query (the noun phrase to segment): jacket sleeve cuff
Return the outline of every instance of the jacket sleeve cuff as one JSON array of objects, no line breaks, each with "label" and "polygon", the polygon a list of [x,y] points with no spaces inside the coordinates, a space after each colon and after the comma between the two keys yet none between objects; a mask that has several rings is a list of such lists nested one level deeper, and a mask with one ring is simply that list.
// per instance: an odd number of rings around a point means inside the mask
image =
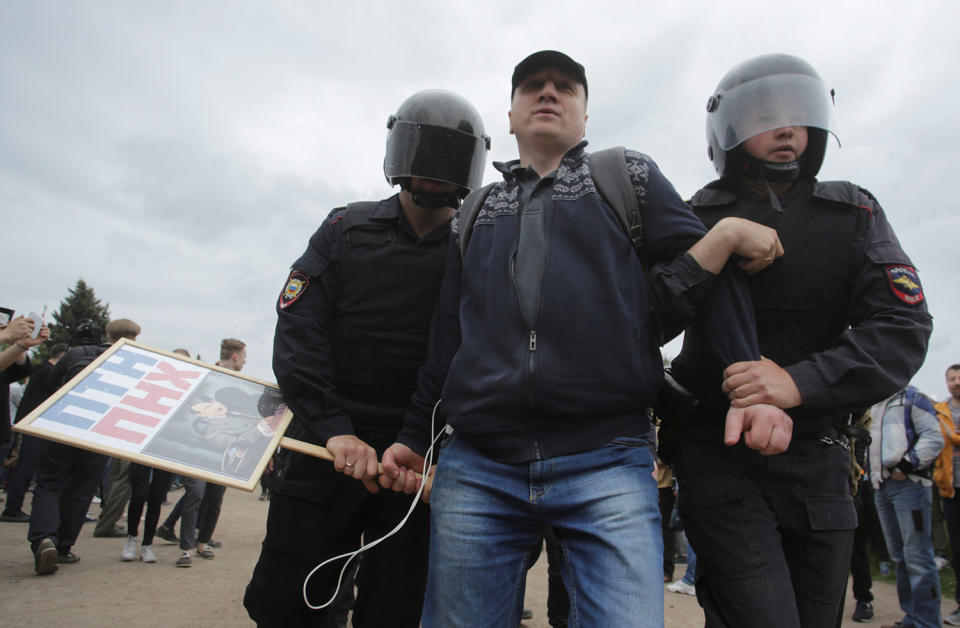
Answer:
[{"label": "jacket sleeve cuff", "polygon": [[674,296],[687,295],[687,299],[697,305],[701,299],[703,295],[715,281],[717,276],[703,268],[691,254],[685,252],[672,261],[656,265],[653,274]]},{"label": "jacket sleeve cuff", "polygon": [[680,319],[686,323],[693,318],[709,292],[716,282],[718,276],[701,267],[689,253],[683,253],[673,260],[655,265],[650,271],[651,287],[662,314]]},{"label": "jacket sleeve cuff", "polygon": [[830,409],[833,405],[833,400],[829,390],[822,378],[812,364],[801,362],[784,368],[793,380],[802,397],[804,407],[815,409]]},{"label": "jacket sleeve cuff", "polygon": [[409,426],[405,426],[397,435],[396,442],[405,445],[420,456],[424,456],[426,452],[427,448],[426,440],[424,435],[421,431]]},{"label": "jacket sleeve cuff", "polygon": [[316,439],[316,443],[322,446],[326,446],[326,442],[331,438],[335,436],[355,434],[352,423],[348,415],[341,415],[343,416],[327,417],[315,422],[311,426],[310,433],[312,437]]}]

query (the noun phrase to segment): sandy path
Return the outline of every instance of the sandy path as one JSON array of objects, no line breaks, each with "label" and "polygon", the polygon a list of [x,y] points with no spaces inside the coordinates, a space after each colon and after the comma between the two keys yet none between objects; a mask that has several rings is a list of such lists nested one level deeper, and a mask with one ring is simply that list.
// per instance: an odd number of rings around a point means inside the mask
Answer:
[{"label": "sandy path", "polygon": [[[154,547],[160,561],[156,564],[124,563],[119,558],[123,539],[92,538],[92,524],[86,524],[74,551],[83,557],[78,564],[62,566],[54,576],[36,577],[26,539],[27,524],[0,523],[0,626],[28,626],[230,626],[252,625],[241,604],[243,591],[258,555],[268,504],[251,494],[230,488],[226,494],[216,538],[224,543],[213,561],[195,557],[191,569],[178,569],[173,566],[180,552],[176,546],[157,539]],[[523,624],[530,628],[546,628],[546,563],[544,554],[529,573],[526,606],[534,610],[534,619]],[[683,628],[703,627],[703,616],[694,597],[665,592],[667,627]],[[900,618],[894,586],[876,582],[874,590],[877,613],[872,625],[891,623]],[[944,600],[943,609],[945,615],[955,609],[952,600]],[[853,604],[848,596],[846,616],[852,614]],[[170,492],[170,500],[176,500],[183,492]],[[843,626],[860,626],[848,619]]]}]

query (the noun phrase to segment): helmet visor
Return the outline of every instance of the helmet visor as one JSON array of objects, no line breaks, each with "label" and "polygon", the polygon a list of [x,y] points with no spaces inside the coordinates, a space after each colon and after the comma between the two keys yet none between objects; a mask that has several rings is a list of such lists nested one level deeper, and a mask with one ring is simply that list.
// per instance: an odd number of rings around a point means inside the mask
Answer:
[{"label": "helmet visor", "polygon": [[816,127],[832,134],[838,141],[833,113],[833,99],[823,81],[817,78],[800,74],[780,74],[754,79],[718,93],[708,102],[708,121],[722,150],[727,151],[753,136],[769,130],[790,126]]},{"label": "helmet visor", "polygon": [[472,191],[480,186],[486,158],[485,141],[480,137],[451,128],[398,120],[389,133],[384,164],[384,173],[390,182],[394,183],[396,178],[416,177],[452,183]]}]

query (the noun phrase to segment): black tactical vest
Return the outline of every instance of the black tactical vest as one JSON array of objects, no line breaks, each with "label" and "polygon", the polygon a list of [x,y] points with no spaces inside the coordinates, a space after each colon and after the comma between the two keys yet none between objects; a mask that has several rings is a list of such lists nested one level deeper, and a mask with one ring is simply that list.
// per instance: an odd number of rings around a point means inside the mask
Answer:
[{"label": "black tactical vest", "polygon": [[425,362],[430,321],[440,290],[440,285],[446,262],[450,227],[446,226],[419,240],[408,226],[400,225],[404,218],[372,219],[367,215],[377,203],[356,203],[349,206],[339,225],[341,229],[331,255],[337,279],[337,306],[330,328],[338,394],[350,411],[355,423],[380,423],[378,415],[396,420],[398,409],[405,409],[416,386],[417,370]]},{"label": "black tactical vest", "polygon": [[867,211],[857,205],[856,186],[846,182],[817,182],[798,181],[780,200],[784,211],[776,211],[765,194],[754,200],[720,187],[710,186],[699,191],[691,201],[692,208],[709,229],[726,215],[744,218],[776,229],[786,253],[762,272],[746,277],[756,313],[759,344],[762,354],[779,364],[793,364],[814,353],[830,349],[847,328],[849,303],[854,291],[857,269],[863,258]]}]

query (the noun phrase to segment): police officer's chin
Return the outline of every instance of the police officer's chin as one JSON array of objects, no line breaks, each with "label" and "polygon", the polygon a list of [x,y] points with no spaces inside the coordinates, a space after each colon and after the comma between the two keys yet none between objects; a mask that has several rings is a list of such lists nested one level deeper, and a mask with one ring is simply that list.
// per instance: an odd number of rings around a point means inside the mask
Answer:
[{"label": "police officer's chin", "polygon": [[460,198],[458,194],[452,193],[443,194],[419,192],[412,192],[412,200],[418,206],[425,209],[432,210],[446,209],[450,208],[455,209],[459,207],[460,203]]},{"label": "police officer's chin", "polygon": [[462,195],[459,187],[448,184],[418,181],[403,186],[410,194],[413,202],[419,207],[430,210],[446,209],[451,208],[455,209],[459,207]]}]

